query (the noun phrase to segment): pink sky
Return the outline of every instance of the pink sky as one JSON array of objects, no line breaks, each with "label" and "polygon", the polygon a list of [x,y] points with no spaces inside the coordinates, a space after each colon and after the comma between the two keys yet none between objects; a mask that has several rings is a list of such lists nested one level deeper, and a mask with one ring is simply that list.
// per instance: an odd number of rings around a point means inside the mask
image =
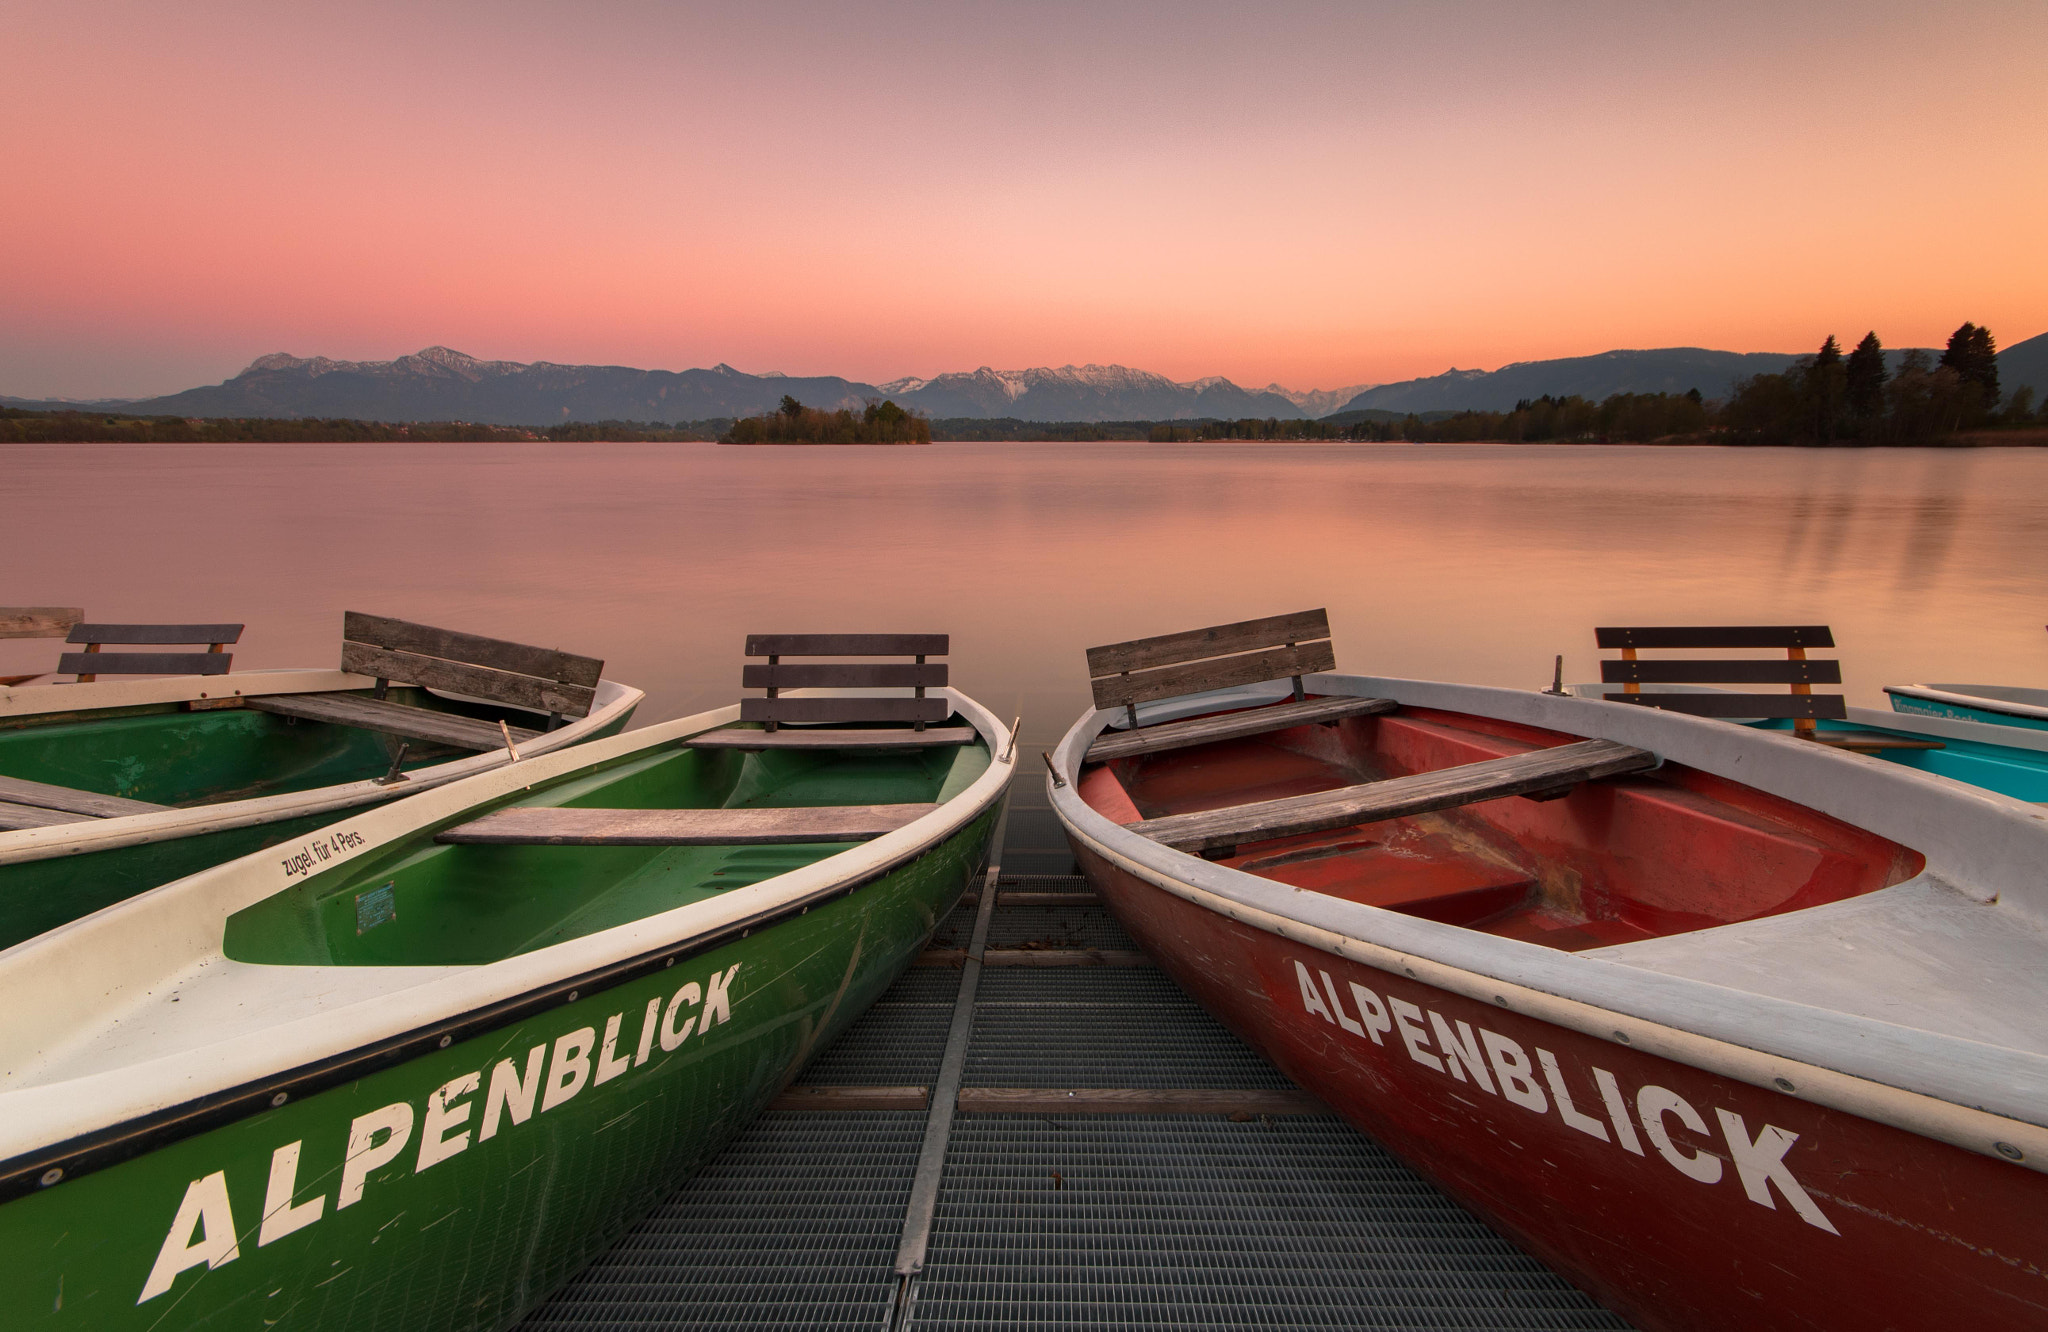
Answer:
[{"label": "pink sky", "polygon": [[1325,387],[1638,345],[1793,351],[1875,327],[1889,345],[1936,344],[1964,318],[1989,325],[2005,345],[2048,329],[2047,6],[2035,0],[1922,3],[1434,3],[1307,5],[160,5],[0,1],[9,52],[0,105],[7,185],[0,192],[0,394],[89,396],[156,393],[222,379],[265,351],[381,359],[439,342],[488,358],[841,374],[871,380],[978,367],[1120,361],[1171,375]]}]

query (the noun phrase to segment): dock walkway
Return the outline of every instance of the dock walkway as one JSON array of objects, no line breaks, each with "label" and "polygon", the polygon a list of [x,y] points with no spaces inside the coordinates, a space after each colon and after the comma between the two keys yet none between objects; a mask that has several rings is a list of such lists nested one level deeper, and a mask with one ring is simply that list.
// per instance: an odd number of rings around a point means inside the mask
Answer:
[{"label": "dock walkway", "polygon": [[[726,1151],[524,1322],[524,1332],[668,1329],[1210,1328],[1620,1329],[1628,1327],[1294,1087],[1148,964],[1078,876],[1048,805],[1036,754],[1019,764],[984,929],[988,960],[956,1025],[981,894],[942,924],[928,954],[804,1073],[794,1091],[753,1124]],[[936,1202],[921,1251],[912,1195],[931,1120],[925,1108],[842,1108],[850,1101],[912,1105],[940,1084],[955,1025],[960,1109],[934,1147]],[[1202,1112],[1175,1112],[1197,1093]]]}]

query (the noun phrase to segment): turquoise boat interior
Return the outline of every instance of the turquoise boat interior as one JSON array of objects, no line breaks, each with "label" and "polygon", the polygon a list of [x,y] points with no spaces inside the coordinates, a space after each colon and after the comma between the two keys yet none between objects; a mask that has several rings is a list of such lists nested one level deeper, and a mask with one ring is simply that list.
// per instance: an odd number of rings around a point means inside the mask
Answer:
[{"label": "turquoise boat interior", "polygon": [[[1915,729],[1904,716],[1897,727],[1871,721],[1885,715],[1859,708],[1857,717],[1849,721],[1819,721],[1820,731],[1878,732],[1907,739],[1938,739],[1942,749],[1884,749],[1873,757],[2031,802],[2048,803],[2048,749],[2034,749],[2015,744],[2000,744],[1988,739],[1964,738],[1945,731],[1938,735]],[[1752,723],[1762,729],[1791,731],[1790,720]]]}]

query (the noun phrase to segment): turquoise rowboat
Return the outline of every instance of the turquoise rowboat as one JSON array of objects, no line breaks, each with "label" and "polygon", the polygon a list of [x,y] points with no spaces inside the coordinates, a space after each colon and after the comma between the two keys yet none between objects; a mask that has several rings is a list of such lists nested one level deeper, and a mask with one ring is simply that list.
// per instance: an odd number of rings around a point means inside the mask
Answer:
[{"label": "turquoise rowboat", "polygon": [[1886,686],[1893,711],[1918,716],[1932,716],[2029,729],[2048,731],[2048,690],[2021,687],[1972,684],[1944,683],[1928,685]]},{"label": "turquoise rowboat", "polygon": [[[2033,803],[2048,803],[2048,731],[1989,723],[1959,716],[1898,712],[1849,706],[1845,722],[1818,722],[1821,731],[1850,730],[1938,744],[1940,748],[1883,749],[1871,756]],[[1786,723],[1764,723],[1781,730]]]},{"label": "turquoise rowboat", "polygon": [[[1820,735],[1849,732],[1923,744],[1929,747],[1877,748],[1865,751],[1868,757],[1954,780],[2029,802],[2048,803],[2048,733],[1950,716],[1896,712],[1848,706],[1844,720],[1819,719],[1815,724]],[[1618,694],[1618,686],[1592,683],[1570,686],[1571,694],[1595,699]],[[1785,719],[1757,720],[1734,719],[1757,729],[1791,731],[1792,723]],[[1666,683],[1661,690],[1708,693],[1699,686]]]},{"label": "turquoise rowboat", "polygon": [[1011,733],[969,698],[945,688],[952,731],[902,732],[900,748],[733,747],[735,706],[516,763],[333,823],[317,833],[179,881],[0,954],[0,1003],[13,1017],[0,1032],[0,1326],[103,1329],[207,1326],[442,1330],[502,1327],[541,1299],[722,1146],[911,962],[982,864],[1013,761]]},{"label": "turquoise rowboat", "polygon": [[[170,881],[266,847],[304,837],[346,813],[444,785],[524,757],[548,753],[624,730],[643,695],[640,690],[598,677],[601,661],[353,613],[345,619],[342,670],[290,670],[0,687],[0,949]],[[566,660],[584,676],[565,685],[536,674]]]}]

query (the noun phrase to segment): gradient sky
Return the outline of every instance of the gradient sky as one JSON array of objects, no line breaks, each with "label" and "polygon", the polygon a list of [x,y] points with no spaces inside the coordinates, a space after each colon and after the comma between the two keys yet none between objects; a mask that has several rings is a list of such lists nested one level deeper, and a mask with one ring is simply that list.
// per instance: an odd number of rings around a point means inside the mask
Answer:
[{"label": "gradient sky", "polygon": [[111,4],[0,0],[7,73],[0,81],[0,394],[139,395],[221,380],[266,351],[381,359],[438,343],[490,358],[891,377],[971,368],[1114,361],[1171,374],[1320,388],[1634,345],[1793,351],[1875,327],[1889,345],[1937,344],[1964,318],[1989,325],[2005,345],[2048,329],[2048,5],[2039,0],[1543,3],[1163,4]]}]

